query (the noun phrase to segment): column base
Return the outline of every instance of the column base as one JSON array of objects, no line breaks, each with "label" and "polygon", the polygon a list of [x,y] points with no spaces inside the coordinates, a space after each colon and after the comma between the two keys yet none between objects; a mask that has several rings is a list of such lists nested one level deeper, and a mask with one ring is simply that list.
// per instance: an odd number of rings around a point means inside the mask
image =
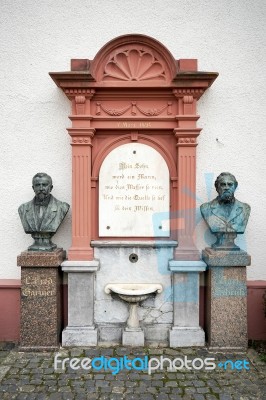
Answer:
[{"label": "column base", "polygon": [[62,347],[83,346],[97,346],[98,340],[98,330],[94,327],[68,327],[63,330],[62,335]]},{"label": "column base", "polygon": [[74,247],[70,247],[68,251],[68,261],[89,261],[94,259],[94,250],[90,247],[84,248]]},{"label": "column base", "polygon": [[141,329],[137,330],[133,330],[125,329],[122,334],[122,342],[123,346],[142,347],[144,346],[144,333]]},{"label": "column base", "polygon": [[198,327],[193,328],[193,327],[174,327],[170,330],[169,335],[169,343],[170,347],[179,347],[204,346],[205,344],[205,334],[202,328]]},{"label": "column base", "polygon": [[177,247],[174,252],[174,260],[181,261],[185,261],[183,260],[190,261],[197,261],[201,260],[201,256],[199,250],[192,248],[194,249],[186,249]]}]

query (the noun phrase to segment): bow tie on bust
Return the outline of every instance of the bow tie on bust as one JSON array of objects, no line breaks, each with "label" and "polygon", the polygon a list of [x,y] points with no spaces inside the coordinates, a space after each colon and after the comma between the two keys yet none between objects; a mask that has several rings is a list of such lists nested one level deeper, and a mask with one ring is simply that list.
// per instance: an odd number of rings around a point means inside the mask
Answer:
[{"label": "bow tie on bust", "polygon": [[38,206],[43,206],[47,207],[49,203],[50,199],[50,195],[42,201],[38,200],[36,196],[35,199],[34,204]]}]

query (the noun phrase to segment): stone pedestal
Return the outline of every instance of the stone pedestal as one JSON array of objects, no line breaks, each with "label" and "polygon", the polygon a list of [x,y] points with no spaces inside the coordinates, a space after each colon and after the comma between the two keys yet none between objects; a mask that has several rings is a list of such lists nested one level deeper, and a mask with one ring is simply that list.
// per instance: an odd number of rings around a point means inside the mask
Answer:
[{"label": "stone pedestal", "polygon": [[58,348],[62,326],[61,311],[61,294],[62,274],[59,267],[66,256],[62,248],[51,252],[39,252],[27,251],[20,254],[17,259],[17,263],[21,268],[21,315],[20,350],[53,350]]},{"label": "stone pedestal", "polygon": [[62,345],[67,347],[76,346],[96,346],[98,342],[98,332],[94,325],[94,287],[95,273],[99,268],[99,261],[95,260],[90,261],[66,261],[62,263],[62,270],[68,274],[68,326],[63,330],[62,337]]},{"label": "stone pedestal", "polygon": [[170,347],[180,347],[201,346],[205,346],[205,334],[203,330],[199,325],[199,273],[206,270],[206,264],[202,261],[179,261],[173,260],[169,262],[169,268],[173,275],[173,292],[174,314],[174,325],[169,334],[169,341]]},{"label": "stone pedestal", "polygon": [[207,278],[207,292],[206,305],[207,327],[207,340],[208,344],[211,349],[246,350],[248,344],[247,333],[247,299],[246,276],[246,266],[250,264],[250,257],[245,251],[216,251],[210,248],[203,250],[203,258],[208,265]]}]

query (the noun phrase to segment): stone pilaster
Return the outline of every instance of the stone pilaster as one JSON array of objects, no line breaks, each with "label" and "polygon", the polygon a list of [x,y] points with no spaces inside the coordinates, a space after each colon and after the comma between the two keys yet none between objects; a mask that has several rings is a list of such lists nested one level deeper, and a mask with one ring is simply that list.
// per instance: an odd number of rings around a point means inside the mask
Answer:
[{"label": "stone pilaster", "polygon": [[196,195],[196,137],[199,135],[200,129],[196,128],[178,128],[174,130],[177,141],[177,165],[178,187],[177,201],[178,217],[183,222],[178,230],[178,246],[175,252],[175,260],[199,260],[200,258],[199,252],[195,246],[193,237],[195,228]]},{"label": "stone pilaster", "polygon": [[62,270],[68,274],[68,326],[63,330],[62,337],[62,345],[67,347],[76,346],[96,346],[98,342],[98,332],[94,325],[94,289],[95,273],[99,268],[99,262],[95,260],[93,261],[66,261],[62,263]]},{"label": "stone pilaster", "polygon": [[72,244],[68,252],[68,260],[93,260],[93,250],[90,245],[91,239],[92,212],[91,207],[91,155],[92,139],[94,135],[95,129],[91,128],[70,128],[69,133],[72,138]]},{"label": "stone pilaster", "polygon": [[202,261],[177,261],[173,260],[169,262],[169,268],[173,275],[173,285],[174,323],[172,328],[169,333],[169,341],[170,347],[204,346],[205,342],[205,334],[203,330],[199,325],[199,273],[206,270],[206,264]]}]

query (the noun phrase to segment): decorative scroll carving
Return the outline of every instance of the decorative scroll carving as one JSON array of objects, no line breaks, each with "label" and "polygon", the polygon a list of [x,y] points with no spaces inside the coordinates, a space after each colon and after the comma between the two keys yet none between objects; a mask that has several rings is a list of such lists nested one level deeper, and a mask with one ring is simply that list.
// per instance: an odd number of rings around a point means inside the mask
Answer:
[{"label": "decorative scroll carving", "polygon": [[78,115],[83,114],[85,114],[85,105],[86,97],[82,95],[77,95],[79,96],[75,96],[76,108],[76,112]]},{"label": "decorative scroll carving", "polygon": [[104,70],[103,80],[106,81],[114,80],[119,81],[136,81],[155,80],[166,81],[166,74],[163,66],[161,62],[149,51],[140,50],[134,49],[130,49],[119,53],[112,57],[107,63]]},{"label": "decorative scroll carving", "polygon": [[128,106],[122,109],[110,109],[103,106],[101,102],[97,102],[96,105],[96,115],[100,115],[102,110],[107,114],[111,116],[120,116],[122,115],[131,108],[131,112],[132,116],[137,114],[137,110],[141,113],[146,116],[157,116],[167,109],[167,114],[170,115],[172,114],[172,102],[168,102],[167,105],[166,105],[161,108],[150,108],[146,110],[145,110],[139,106],[138,106],[136,102],[133,102]]}]

